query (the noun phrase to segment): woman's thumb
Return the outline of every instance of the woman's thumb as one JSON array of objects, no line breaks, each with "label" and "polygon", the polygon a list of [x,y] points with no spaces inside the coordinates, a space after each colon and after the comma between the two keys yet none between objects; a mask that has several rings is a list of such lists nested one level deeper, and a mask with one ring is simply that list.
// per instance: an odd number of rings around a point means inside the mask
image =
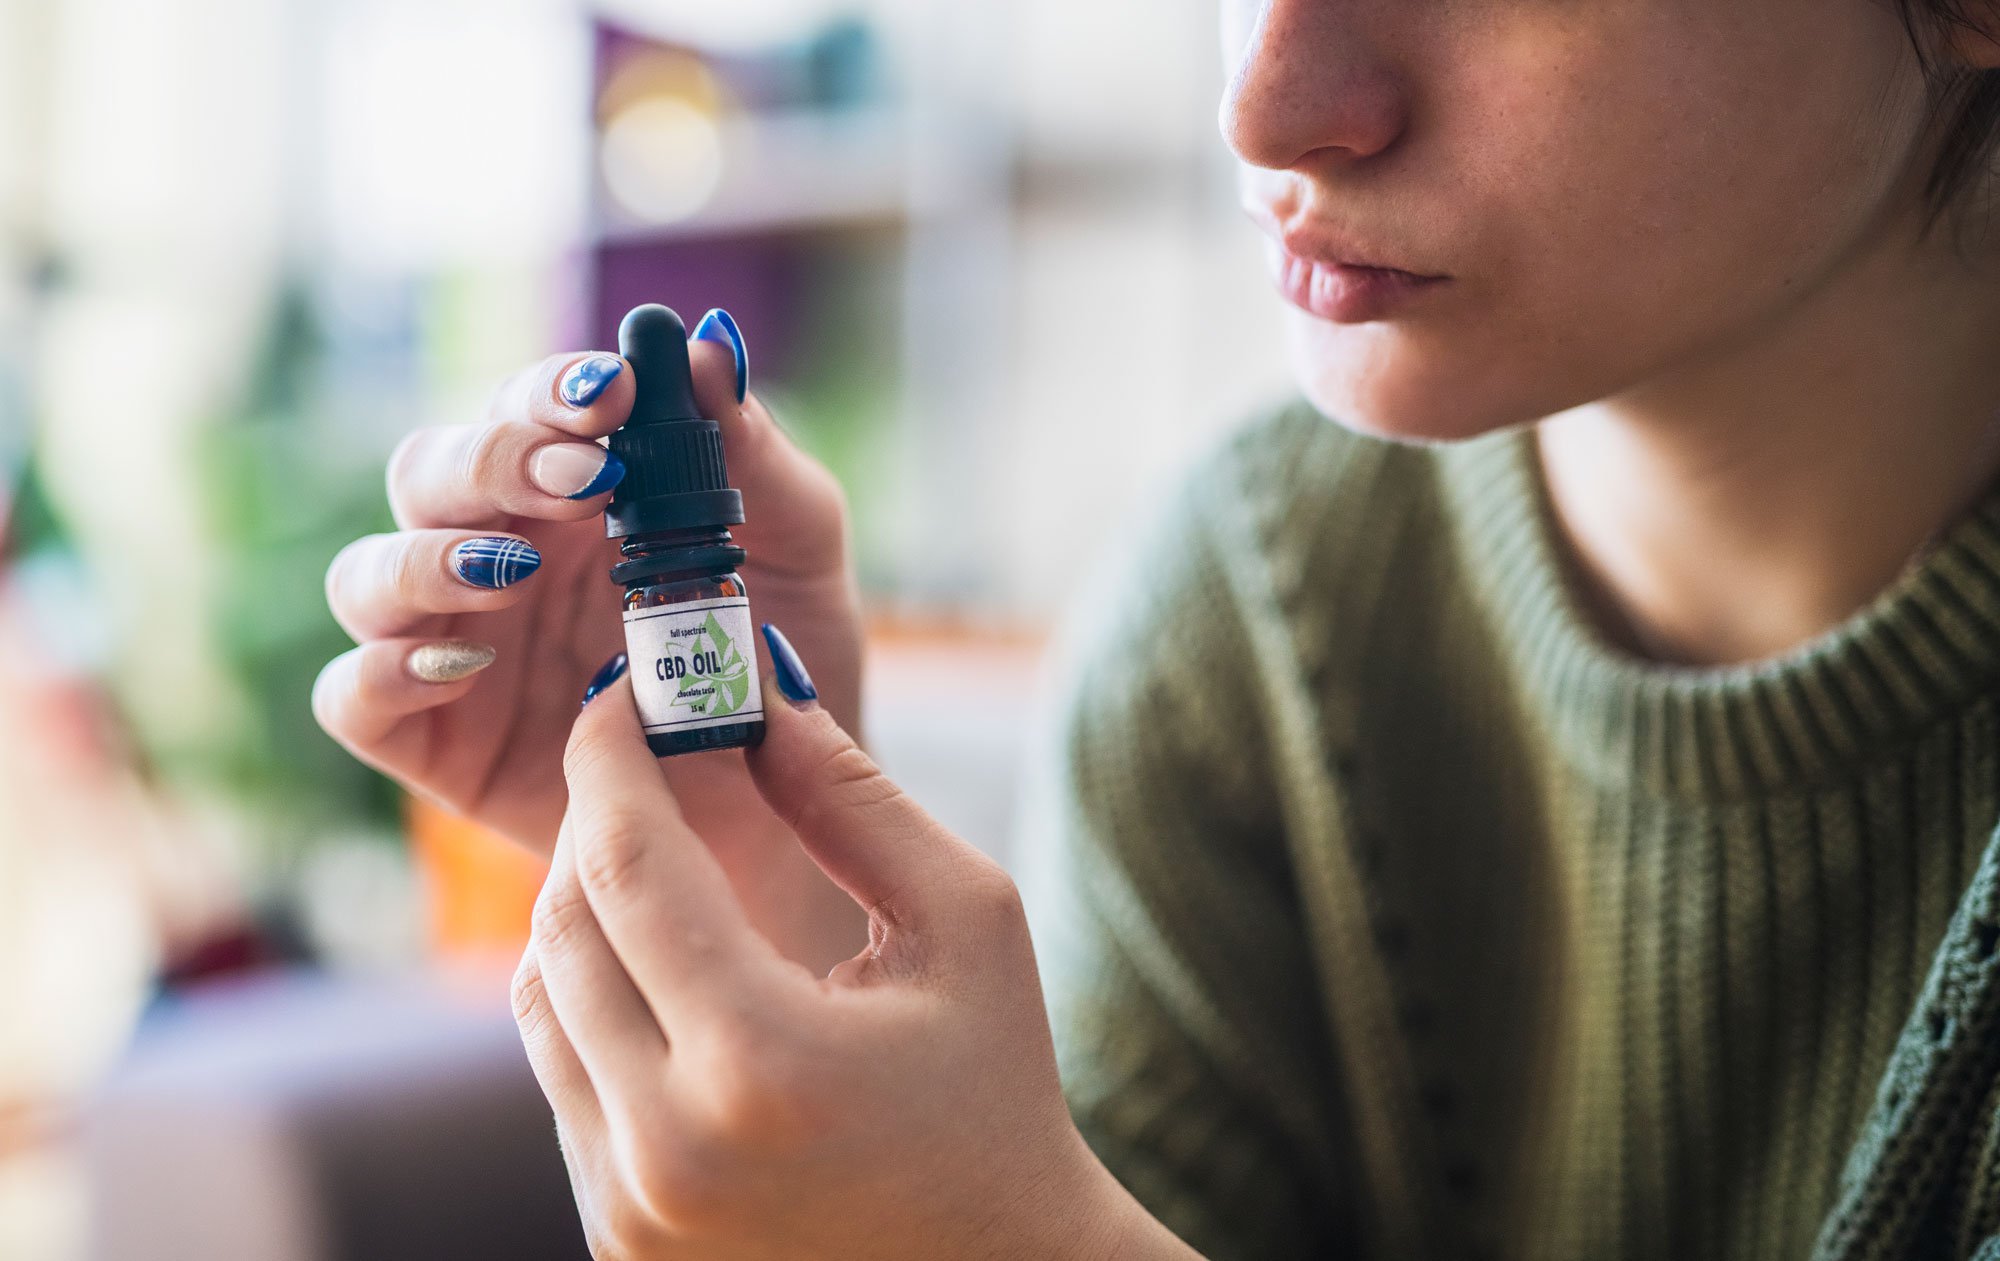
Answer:
[{"label": "woman's thumb", "polygon": [[978,850],[950,833],[891,781],[816,701],[809,677],[783,634],[767,622],[763,629],[773,662],[772,677],[765,680],[765,737],[746,757],[753,780],[770,808],[798,837],[808,853],[836,884],[869,910],[906,921],[922,915],[970,866],[991,864]]}]

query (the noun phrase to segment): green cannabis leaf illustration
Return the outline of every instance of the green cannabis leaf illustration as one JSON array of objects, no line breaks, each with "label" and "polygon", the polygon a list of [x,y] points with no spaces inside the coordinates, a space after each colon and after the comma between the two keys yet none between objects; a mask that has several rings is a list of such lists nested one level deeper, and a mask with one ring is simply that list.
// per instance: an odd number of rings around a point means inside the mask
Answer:
[{"label": "green cannabis leaf illustration", "polygon": [[713,678],[716,694],[708,710],[711,715],[726,715],[736,713],[746,702],[748,694],[748,671],[741,653],[710,611],[704,628],[721,664],[721,669]]}]

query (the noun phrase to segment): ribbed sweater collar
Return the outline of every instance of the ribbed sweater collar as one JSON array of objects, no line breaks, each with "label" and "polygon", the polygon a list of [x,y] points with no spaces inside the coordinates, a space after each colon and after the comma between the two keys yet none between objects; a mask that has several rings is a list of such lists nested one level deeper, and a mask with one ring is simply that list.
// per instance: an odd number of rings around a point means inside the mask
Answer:
[{"label": "ribbed sweater collar", "polygon": [[1784,656],[1743,666],[1689,667],[1647,661],[1609,642],[1586,613],[1543,477],[1531,426],[1436,448],[1449,510],[1481,600],[1494,620],[1524,698],[1570,765],[1594,778],[1663,796],[1720,802],[1834,783],[1977,702],[2000,678],[2000,484],[1990,488],[1937,538],[1934,548],[1861,611]]}]

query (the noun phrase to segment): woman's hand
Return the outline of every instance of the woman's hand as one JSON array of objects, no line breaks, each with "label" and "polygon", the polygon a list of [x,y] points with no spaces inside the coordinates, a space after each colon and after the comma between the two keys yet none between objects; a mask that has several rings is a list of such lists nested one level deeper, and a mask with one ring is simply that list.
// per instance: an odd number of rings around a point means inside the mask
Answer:
[{"label": "woman's hand", "polygon": [[[315,686],[314,707],[322,725],[356,755],[417,791],[541,853],[550,852],[563,811],[562,747],[587,683],[623,645],[619,589],[607,577],[617,549],[604,533],[602,514],[619,471],[598,441],[625,421],[634,396],[632,371],[617,355],[556,356],[517,375],[499,391],[485,423],[418,430],[402,443],[389,464],[389,499],[399,531],[357,540],[336,557],[326,577],[331,610],[360,646],[328,663]],[[801,645],[823,664],[826,704],[843,723],[854,724],[859,706],[861,643],[841,492],[830,474],[791,443],[744,384],[740,339],[725,315],[698,326],[723,340],[694,339],[689,346],[698,403],[720,426],[733,483],[743,494],[748,522],[732,531],[750,555],[742,571],[757,615],[812,629]],[[739,887],[752,918],[795,957],[821,965],[846,955],[860,938],[860,917],[803,856],[774,816],[758,807],[739,753],[732,751],[676,758],[665,772],[679,802]]]},{"label": "woman's hand", "polygon": [[767,680],[765,741],[747,757],[756,788],[830,877],[869,913],[869,945],[821,978],[784,959],[755,931],[645,746],[625,679],[586,706],[567,747],[571,804],[515,986],[515,1011],[535,1071],[552,1104],[593,1255],[618,1259],[1192,1257],[1134,1202],[1087,1149],[1064,1106],[1027,927],[1013,883],[994,862],[941,827],[878,771],[823,709],[790,706]]}]

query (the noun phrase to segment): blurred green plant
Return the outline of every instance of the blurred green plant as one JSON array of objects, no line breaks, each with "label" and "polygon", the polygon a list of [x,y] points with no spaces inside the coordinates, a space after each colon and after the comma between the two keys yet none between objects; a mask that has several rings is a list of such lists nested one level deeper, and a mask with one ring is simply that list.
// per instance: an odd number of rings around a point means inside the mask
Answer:
[{"label": "blurred green plant", "polygon": [[205,472],[201,492],[223,577],[212,612],[217,650],[248,701],[241,720],[212,745],[176,750],[176,770],[217,786],[264,817],[293,859],[299,846],[331,831],[394,833],[398,827],[398,791],[391,781],[356,760],[322,731],[311,713],[311,685],[324,663],[352,645],[327,610],[322,579],[334,553],[355,537],[393,528],[383,491],[381,457],[331,437],[342,419],[327,412],[329,392],[321,388],[328,340],[301,285],[283,289],[238,406],[204,429],[196,466]]}]

